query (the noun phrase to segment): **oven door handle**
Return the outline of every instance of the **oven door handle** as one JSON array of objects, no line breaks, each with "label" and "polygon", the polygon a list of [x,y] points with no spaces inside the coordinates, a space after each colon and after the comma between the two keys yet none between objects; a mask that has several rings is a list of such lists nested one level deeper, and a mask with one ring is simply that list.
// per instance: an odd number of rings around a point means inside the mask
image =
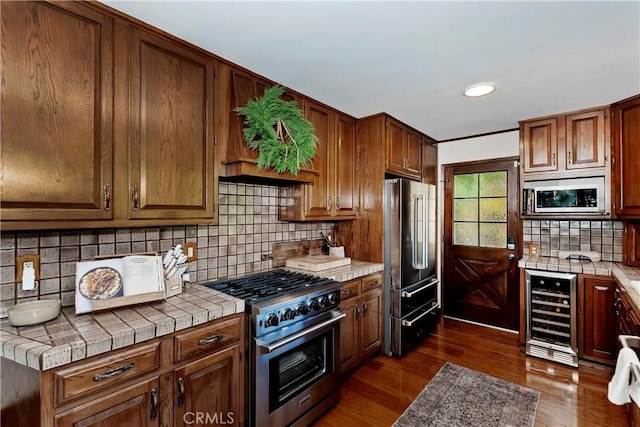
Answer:
[{"label": "oven door handle", "polygon": [[261,340],[256,339],[255,341],[257,346],[263,349],[267,350],[267,353],[273,352],[275,350],[295,340],[308,334],[318,330],[324,328],[337,322],[346,317],[346,313],[340,313],[339,315],[335,315],[330,319],[313,326],[313,327],[306,329],[285,338],[270,345]]},{"label": "oven door handle", "polygon": [[426,290],[430,287],[439,283],[439,280],[434,280],[426,285],[415,290],[411,292],[403,291],[401,292],[401,296],[407,298],[413,297],[416,294]]},{"label": "oven door handle", "polygon": [[433,311],[438,308],[438,306],[435,302],[432,307],[414,319],[410,321],[406,320],[402,320],[402,326],[412,327],[415,322],[416,322]]}]

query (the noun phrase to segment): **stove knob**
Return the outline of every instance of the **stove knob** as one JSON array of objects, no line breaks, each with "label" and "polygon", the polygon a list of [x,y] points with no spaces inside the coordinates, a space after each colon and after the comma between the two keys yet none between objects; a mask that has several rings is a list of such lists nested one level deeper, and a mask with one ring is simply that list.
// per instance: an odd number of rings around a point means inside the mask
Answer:
[{"label": "stove knob", "polygon": [[267,327],[278,326],[279,321],[278,316],[273,313],[271,313],[267,315],[265,322],[265,326]]},{"label": "stove knob", "polygon": [[336,304],[337,296],[336,298],[336,293],[330,293],[328,296],[328,302],[330,306],[332,306]]},{"label": "stove knob", "polygon": [[309,308],[303,303],[299,304],[298,304],[295,310],[295,314],[298,315],[305,315],[309,312]]},{"label": "stove knob", "polygon": [[327,307],[328,305],[328,298],[325,296],[323,296],[319,298],[319,301],[320,307]]},{"label": "stove knob", "polygon": [[282,313],[281,315],[281,319],[282,321],[294,319],[295,315],[295,312],[289,308],[285,308]]},{"label": "stove knob", "polygon": [[320,304],[318,300],[314,298],[309,303],[309,309],[313,311],[318,311],[320,308]]}]

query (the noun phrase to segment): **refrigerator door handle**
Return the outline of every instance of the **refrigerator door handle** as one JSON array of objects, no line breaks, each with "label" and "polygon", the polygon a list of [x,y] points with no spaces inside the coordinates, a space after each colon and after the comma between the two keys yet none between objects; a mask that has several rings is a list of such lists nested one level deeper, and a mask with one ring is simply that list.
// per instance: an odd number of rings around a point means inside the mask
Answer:
[{"label": "refrigerator door handle", "polygon": [[418,316],[414,319],[410,320],[402,320],[401,322],[402,326],[412,327],[414,324],[416,322],[438,308],[437,303],[433,303],[431,308],[430,308]]},{"label": "refrigerator door handle", "polygon": [[[424,194],[419,196],[415,197],[414,202],[413,227],[412,262],[412,267],[415,269],[424,269],[428,267],[428,262],[427,253],[428,249],[427,238],[428,237],[427,230],[428,225],[427,198]],[[420,258],[418,261],[418,249],[420,249]],[[419,248],[420,237],[422,240],[421,247]]]},{"label": "refrigerator door handle", "polygon": [[426,195],[422,195],[423,203],[423,236],[423,252],[422,250],[423,258],[423,268],[429,268],[429,213],[430,208],[428,203],[428,199]]}]

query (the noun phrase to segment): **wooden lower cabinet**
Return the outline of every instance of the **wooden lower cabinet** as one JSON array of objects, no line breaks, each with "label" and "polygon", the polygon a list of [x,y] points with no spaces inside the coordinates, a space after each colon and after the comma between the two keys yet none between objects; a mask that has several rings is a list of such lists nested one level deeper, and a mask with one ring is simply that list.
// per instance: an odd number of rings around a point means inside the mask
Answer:
[{"label": "wooden lower cabinet", "polygon": [[[57,368],[41,372],[2,358],[2,425],[57,426],[90,426],[94,427],[137,426],[231,425],[244,426],[244,388],[245,370],[242,365],[244,349],[244,314],[238,314],[190,328],[124,349],[113,351]],[[184,348],[193,340],[200,343],[195,350],[185,353]]]},{"label": "wooden lower cabinet", "polygon": [[200,359],[175,370],[175,385],[174,400],[175,426],[184,426],[198,424],[233,424],[237,421],[241,420],[240,413],[242,395],[240,393],[242,388],[238,381],[240,375],[239,346],[237,344],[209,356]]},{"label": "wooden lower cabinet", "polygon": [[158,377],[127,387],[123,390],[118,390],[103,397],[67,411],[55,416],[54,425],[58,427],[121,426],[156,426],[160,424],[158,415],[159,407],[159,384]]},{"label": "wooden lower cabinet", "polygon": [[344,373],[362,360],[380,349],[382,342],[383,305],[382,300],[382,273],[378,273],[345,282],[341,292],[340,310],[347,315],[340,322],[340,372]]},{"label": "wooden lower cabinet", "polygon": [[616,356],[615,314],[614,308],[616,284],[613,277],[593,277],[583,276],[583,284],[580,296],[581,318],[578,329],[579,333],[579,358],[612,365]]}]

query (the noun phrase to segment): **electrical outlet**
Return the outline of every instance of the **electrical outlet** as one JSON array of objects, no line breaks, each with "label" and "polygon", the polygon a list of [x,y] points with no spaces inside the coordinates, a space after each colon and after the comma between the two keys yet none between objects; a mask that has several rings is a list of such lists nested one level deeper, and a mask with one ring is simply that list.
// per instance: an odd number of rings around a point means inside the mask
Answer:
[{"label": "electrical outlet", "polygon": [[35,280],[38,281],[40,280],[40,259],[38,254],[27,254],[20,256],[16,256],[16,275],[15,279],[16,283],[22,283],[23,271],[27,266],[31,266],[35,272]]},{"label": "electrical outlet", "polygon": [[187,262],[191,262],[197,260],[197,246],[196,242],[186,242],[184,245],[184,251],[187,256]]}]

